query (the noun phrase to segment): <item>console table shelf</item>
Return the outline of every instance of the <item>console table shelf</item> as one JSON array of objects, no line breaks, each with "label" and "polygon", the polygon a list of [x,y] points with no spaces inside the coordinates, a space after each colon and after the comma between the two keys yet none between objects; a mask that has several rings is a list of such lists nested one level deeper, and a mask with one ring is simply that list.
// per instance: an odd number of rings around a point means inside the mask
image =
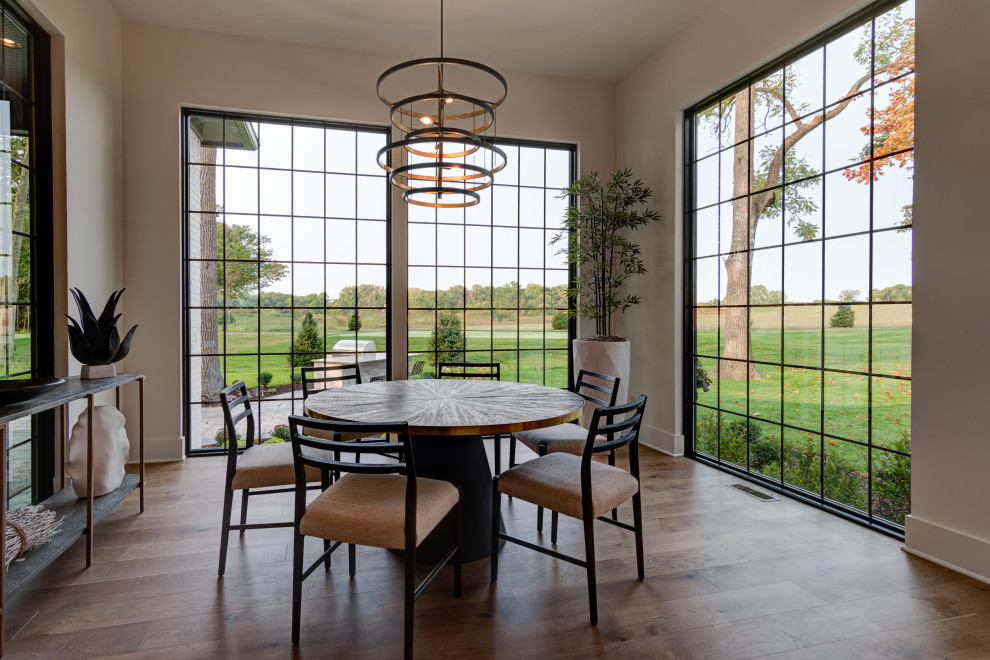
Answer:
[{"label": "console table shelf", "polygon": [[[86,529],[86,500],[77,498],[70,485],[40,503],[47,508],[54,511],[63,522],[49,543],[26,553],[24,557],[13,562],[7,571],[5,590],[8,597],[16,593],[22,586],[35,577],[82,536]],[[94,523],[98,522],[120,504],[132,492],[140,485],[139,476],[132,474],[125,474],[122,486],[108,494],[94,498]]]},{"label": "console table shelf", "polygon": [[[74,376],[31,399],[22,402],[0,406],[0,446],[5,450],[0,460],[0,530],[5,532],[7,501],[7,468],[6,451],[9,433],[9,423],[17,419],[60,407],[62,411],[62,460],[65,460],[69,418],[68,403],[84,399],[87,403],[88,424],[87,443],[87,496],[78,499],[72,487],[65,487],[65,471],[60,469],[62,489],[41,503],[64,521],[49,543],[30,551],[20,560],[13,562],[7,571],[3,571],[5,547],[0,542],[0,656],[2,656],[5,635],[6,597],[13,594],[36,576],[82,536],[86,535],[86,568],[92,564],[94,525],[122,502],[134,490],[140,488],[139,508],[143,514],[145,477],[144,454],[144,374],[122,373],[110,378],[84,379]],[[121,487],[97,498],[93,491],[93,426],[94,396],[100,392],[115,390],[116,407],[120,409],[120,386],[137,381],[139,388],[139,474],[125,474]]]}]

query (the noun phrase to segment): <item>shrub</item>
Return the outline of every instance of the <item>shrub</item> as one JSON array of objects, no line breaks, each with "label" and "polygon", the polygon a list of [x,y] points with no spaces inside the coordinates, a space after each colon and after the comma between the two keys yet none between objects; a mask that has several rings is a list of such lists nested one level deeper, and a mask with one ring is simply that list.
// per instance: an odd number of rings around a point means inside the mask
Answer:
[{"label": "shrub", "polygon": [[[910,514],[911,504],[911,457],[882,451],[875,451],[874,456],[873,505],[873,514],[899,524],[903,524],[905,515]],[[911,434],[909,430],[904,430],[899,439],[892,443],[890,448],[910,454],[911,449]]]},{"label": "shrub", "polygon": [[262,372],[259,377],[259,382],[262,387],[267,387],[272,381],[274,377],[272,373],[268,372]]},{"label": "shrub", "polygon": [[551,327],[555,330],[566,330],[568,327],[568,317],[566,311],[558,311],[552,316]]},{"label": "shrub", "polygon": [[356,312],[351,315],[348,321],[347,328],[350,331],[357,331],[361,329],[362,324],[359,317]]},{"label": "shrub", "polygon": [[271,444],[288,442],[290,439],[290,429],[288,425],[282,424],[275,426],[272,431],[270,439],[265,444]]},{"label": "shrub", "polygon": [[839,305],[838,309],[830,319],[830,327],[837,328],[850,328],[854,327],[855,321],[855,314],[850,305]]},{"label": "shrub", "polygon": [[427,350],[436,353],[436,363],[462,361],[466,342],[460,318],[457,314],[449,312],[443,312],[438,315],[436,325],[430,335],[427,344]]},{"label": "shrub", "polygon": [[302,380],[301,372],[293,372],[291,376],[291,382],[294,384],[299,384],[303,381]]},{"label": "shrub", "polygon": [[325,343],[312,312],[307,312],[303,319],[299,330],[293,343],[293,354],[287,357],[290,366],[308,366],[312,361],[325,355]]},{"label": "shrub", "polygon": [[[227,447],[228,438],[227,433],[225,428],[224,428],[217,431],[214,438],[215,444],[225,448]],[[241,447],[244,443],[240,434],[236,432],[236,441]]]}]

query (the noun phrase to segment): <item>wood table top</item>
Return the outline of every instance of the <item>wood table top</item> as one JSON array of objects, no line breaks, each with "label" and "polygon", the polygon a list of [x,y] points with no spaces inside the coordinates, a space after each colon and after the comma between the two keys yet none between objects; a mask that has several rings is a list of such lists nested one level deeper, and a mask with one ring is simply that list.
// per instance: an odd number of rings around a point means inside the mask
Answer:
[{"label": "wood table top", "polygon": [[372,422],[407,421],[412,435],[455,436],[501,434],[546,427],[568,422],[580,416],[585,401],[579,395],[565,390],[532,384],[481,380],[440,379],[417,379],[362,384],[320,391],[310,395],[305,404],[306,412],[313,417],[341,421]]}]

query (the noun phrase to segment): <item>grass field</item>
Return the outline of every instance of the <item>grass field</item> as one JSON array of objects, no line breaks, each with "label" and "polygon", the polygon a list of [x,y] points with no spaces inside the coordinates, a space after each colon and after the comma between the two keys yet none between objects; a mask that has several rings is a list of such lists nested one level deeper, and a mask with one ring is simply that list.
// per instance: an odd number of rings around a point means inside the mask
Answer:
[{"label": "grass field", "polygon": [[[567,357],[568,343],[566,330],[542,332],[543,322],[549,323],[549,319],[525,317],[518,328],[515,320],[479,327],[468,324],[466,332],[466,360],[476,362],[498,361],[502,366],[501,379],[541,383],[558,387],[567,387]],[[227,383],[244,379],[249,388],[258,386],[258,373],[267,372],[273,375],[271,386],[291,384],[292,369],[287,358],[292,342],[293,315],[287,310],[234,310],[228,316],[227,323],[219,329],[225,357]],[[386,337],[383,310],[363,310],[361,314],[362,330],[355,332],[346,330],[351,311],[328,312],[325,324],[322,316],[317,316],[318,325],[323,328],[328,353],[337,341],[344,339],[372,340],[378,351],[386,351]],[[425,353],[431,331],[423,329],[411,329],[408,334],[409,353]],[[298,330],[305,312],[295,311],[294,329]],[[429,363],[432,359],[425,355],[413,359],[424,359]]]},{"label": "grass field", "polygon": [[[824,446],[824,461],[843,465],[852,479],[826,477],[826,485],[855,481],[855,473],[868,474],[867,448],[847,441],[871,442],[876,447],[903,449],[904,435],[911,427],[911,326],[881,327],[874,326],[871,363],[869,330],[865,327],[842,329],[791,329],[787,332],[754,330],[751,334],[754,359],[785,363],[790,366],[756,365],[760,377],[747,380],[714,379],[709,392],[698,391],[697,402],[722,410],[716,424],[723,435],[747,428],[746,413],[758,419],[748,425],[751,440],[768,440],[777,445],[782,441],[785,454],[820,462]],[[725,346],[715,331],[697,333],[697,353],[715,356]],[[713,434],[712,412],[699,408],[696,423],[699,437]],[[860,507],[865,506],[861,483],[858,492],[841,496],[826,495]],[[717,358],[700,358],[706,372],[715,369]],[[776,463],[765,473],[780,474]],[[866,372],[870,374],[846,374],[839,370]],[[874,453],[874,464],[886,452]],[[733,459],[745,468],[745,457]],[[782,428],[781,423],[802,429]]]}]

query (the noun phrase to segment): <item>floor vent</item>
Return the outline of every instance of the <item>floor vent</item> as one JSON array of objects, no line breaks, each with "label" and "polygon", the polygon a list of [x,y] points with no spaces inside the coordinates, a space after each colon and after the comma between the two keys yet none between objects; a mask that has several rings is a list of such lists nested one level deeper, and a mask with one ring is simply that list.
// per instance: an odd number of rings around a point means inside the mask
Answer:
[{"label": "floor vent", "polygon": [[778,501],[778,498],[743,484],[728,484],[729,487],[740,491],[755,498],[765,502],[772,501]]}]

